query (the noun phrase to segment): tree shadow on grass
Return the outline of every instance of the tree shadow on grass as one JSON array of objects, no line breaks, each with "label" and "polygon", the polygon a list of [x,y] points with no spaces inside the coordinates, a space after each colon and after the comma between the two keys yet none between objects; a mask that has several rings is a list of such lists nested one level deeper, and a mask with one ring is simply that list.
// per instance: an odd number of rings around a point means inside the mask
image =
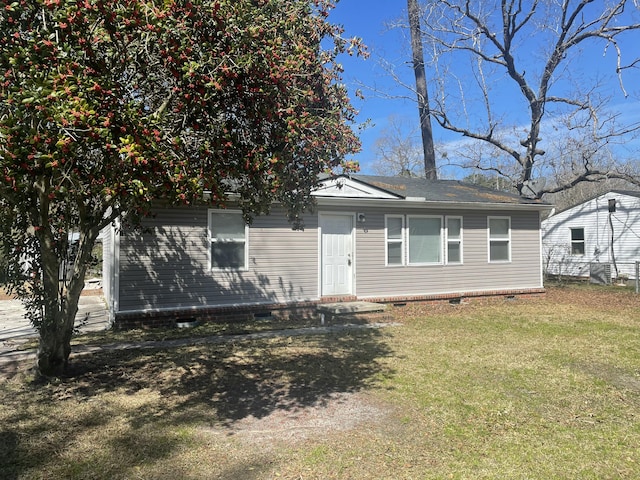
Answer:
[{"label": "tree shadow on grass", "polygon": [[[18,478],[27,472],[39,472],[49,468],[48,447],[63,451],[90,431],[109,430],[91,452],[75,453],[74,470],[96,473],[96,478],[125,477],[140,463],[151,465],[169,458],[182,441],[170,433],[181,427],[193,425],[231,427],[237,422],[250,417],[259,419],[278,411],[295,412],[304,408],[326,404],[338,394],[358,392],[372,387],[383,377],[392,373],[385,365],[384,358],[391,355],[384,330],[360,329],[335,333],[293,337],[284,336],[258,340],[235,340],[227,343],[160,349],[105,351],[72,359],[68,376],[60,384],[23,388],[22,399],[16,398],[11,407],[14,411],[7,416],[2,437],[12,443],[3,455],[9,478]],[[28,403],[33,402],[49,415],[38,420],[30,415],[35,406]],[[70,424],[66,418],[65,409],[83,406]],[[116,418],[127,427],[111,433],[110,424]],[[26,442],[22,440],[41,436],[42,440]],[[52,404],[50,411],[42,404]]]},{"label": "tree shadow on grass", "polygon": [[175,402],[175,410],[166,415],[178,419],[181,411],[187,411],[191,422],[201,407],[206,407],[203,421],[213,419],[228,424],[249,416],[261,418],[278,409],[289,410],[325,404],[336,393],[356,392],[371,386],[380,375],[388,374],[380,360],[392,353],[384,340],[385,333],[377,329],[364,329],[312,335],[303,338],[282,336],[260,340],[236,340],[222,344],[109,354],[111,358],[105,359],[103,354],[80,359],[72,367],[73,380],[66,387],[77,396],[93,397],[103,392],[123,389],[131,394],[141,389],[150,389]]}]

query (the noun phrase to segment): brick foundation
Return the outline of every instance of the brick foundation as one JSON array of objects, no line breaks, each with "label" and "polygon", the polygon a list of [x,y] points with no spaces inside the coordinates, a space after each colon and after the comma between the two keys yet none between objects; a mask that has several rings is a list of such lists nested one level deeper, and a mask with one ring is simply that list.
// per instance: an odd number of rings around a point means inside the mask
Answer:
[{"label": "brick foundation", "polygon": [[378,303],[396,304],[399,303],[421,303],[444,302],[454,303],[451,300],[459,300],[476,298],[515,297],[527,297],[543,295],[545,292],[545,288],[534,288],[530,289],[496,290],[491,291],[475,292],[465,292],[441,294],[435,294],[415,296],[374,297],[360,300],[362,300]]},{"label": "brick foundation", "polygon": [[[274,317],[280,319],[297,319],[320,318],[317,308],[317,304],[340,302],[345,302],[359,300],[354,296],[339,296],[335,297],[323,297],[318,301],[301,302],[294,304],[279,304],[244,306],[228,306],[197,308],[186,310],[120,313],[116,314],[114,326],[119,329],[164,327],[174,326],[179,322],[195,320],[206,322],[242,322],[251,321],[264,317]],[[481,292],[470,292],[413,296],[380,297],[361,299],[370,302],[389,304],[422,303],[458,303],[463,300],[519,297],[538,296],[546,293],[542,287],[532,289],[500,290]],[[356,323],[386,321],[392,320],[390,314],[386,312],[369,313],[340,315],[340,322],[351,322]]]}]

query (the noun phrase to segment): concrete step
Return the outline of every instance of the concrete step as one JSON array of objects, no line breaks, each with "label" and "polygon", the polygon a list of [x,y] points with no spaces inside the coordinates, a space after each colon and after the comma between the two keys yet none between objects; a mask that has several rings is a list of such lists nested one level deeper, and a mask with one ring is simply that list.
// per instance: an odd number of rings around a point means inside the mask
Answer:
[{"label": "concrete step", "polygon": [[384,304],[362,301],[354,301],[352,302],[342,302],[321,304],[317,305],[318,312],[328,314],[333,316],[340,315],[345,315],[361,313],[371,313],[384,311],[386,307]]}]

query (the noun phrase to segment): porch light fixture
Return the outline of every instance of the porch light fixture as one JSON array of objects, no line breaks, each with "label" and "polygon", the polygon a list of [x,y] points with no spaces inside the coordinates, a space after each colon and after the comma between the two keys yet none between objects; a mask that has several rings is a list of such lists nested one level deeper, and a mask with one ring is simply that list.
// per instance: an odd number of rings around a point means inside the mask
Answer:
[{"label": "porch light fixture", "polygon": [[364,213],[357,213],[357,221],[360,223],[364,223],[366,221],[366,217]]}]

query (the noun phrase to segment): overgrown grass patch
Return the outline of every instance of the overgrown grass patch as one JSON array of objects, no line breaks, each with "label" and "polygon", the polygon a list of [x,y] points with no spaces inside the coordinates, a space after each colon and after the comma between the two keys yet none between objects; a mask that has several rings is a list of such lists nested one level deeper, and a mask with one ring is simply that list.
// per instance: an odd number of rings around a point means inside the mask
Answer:
[{"label": "overgrown grass patch", "polygon": [[527,300],[479,302],[454,306],[409,307],[393,311],[403,326],[305,337],[287,337],[160,350],[105,352],[75,359],[70,377],[52,384],[34,384],[22,376],[0,383],[0,463],[7,478],[154,478],[286,479],[479,478],[637,478],[640,474],[640,299],[626,289],[599,289],[568,286],[551,290],[545,297]]}]

